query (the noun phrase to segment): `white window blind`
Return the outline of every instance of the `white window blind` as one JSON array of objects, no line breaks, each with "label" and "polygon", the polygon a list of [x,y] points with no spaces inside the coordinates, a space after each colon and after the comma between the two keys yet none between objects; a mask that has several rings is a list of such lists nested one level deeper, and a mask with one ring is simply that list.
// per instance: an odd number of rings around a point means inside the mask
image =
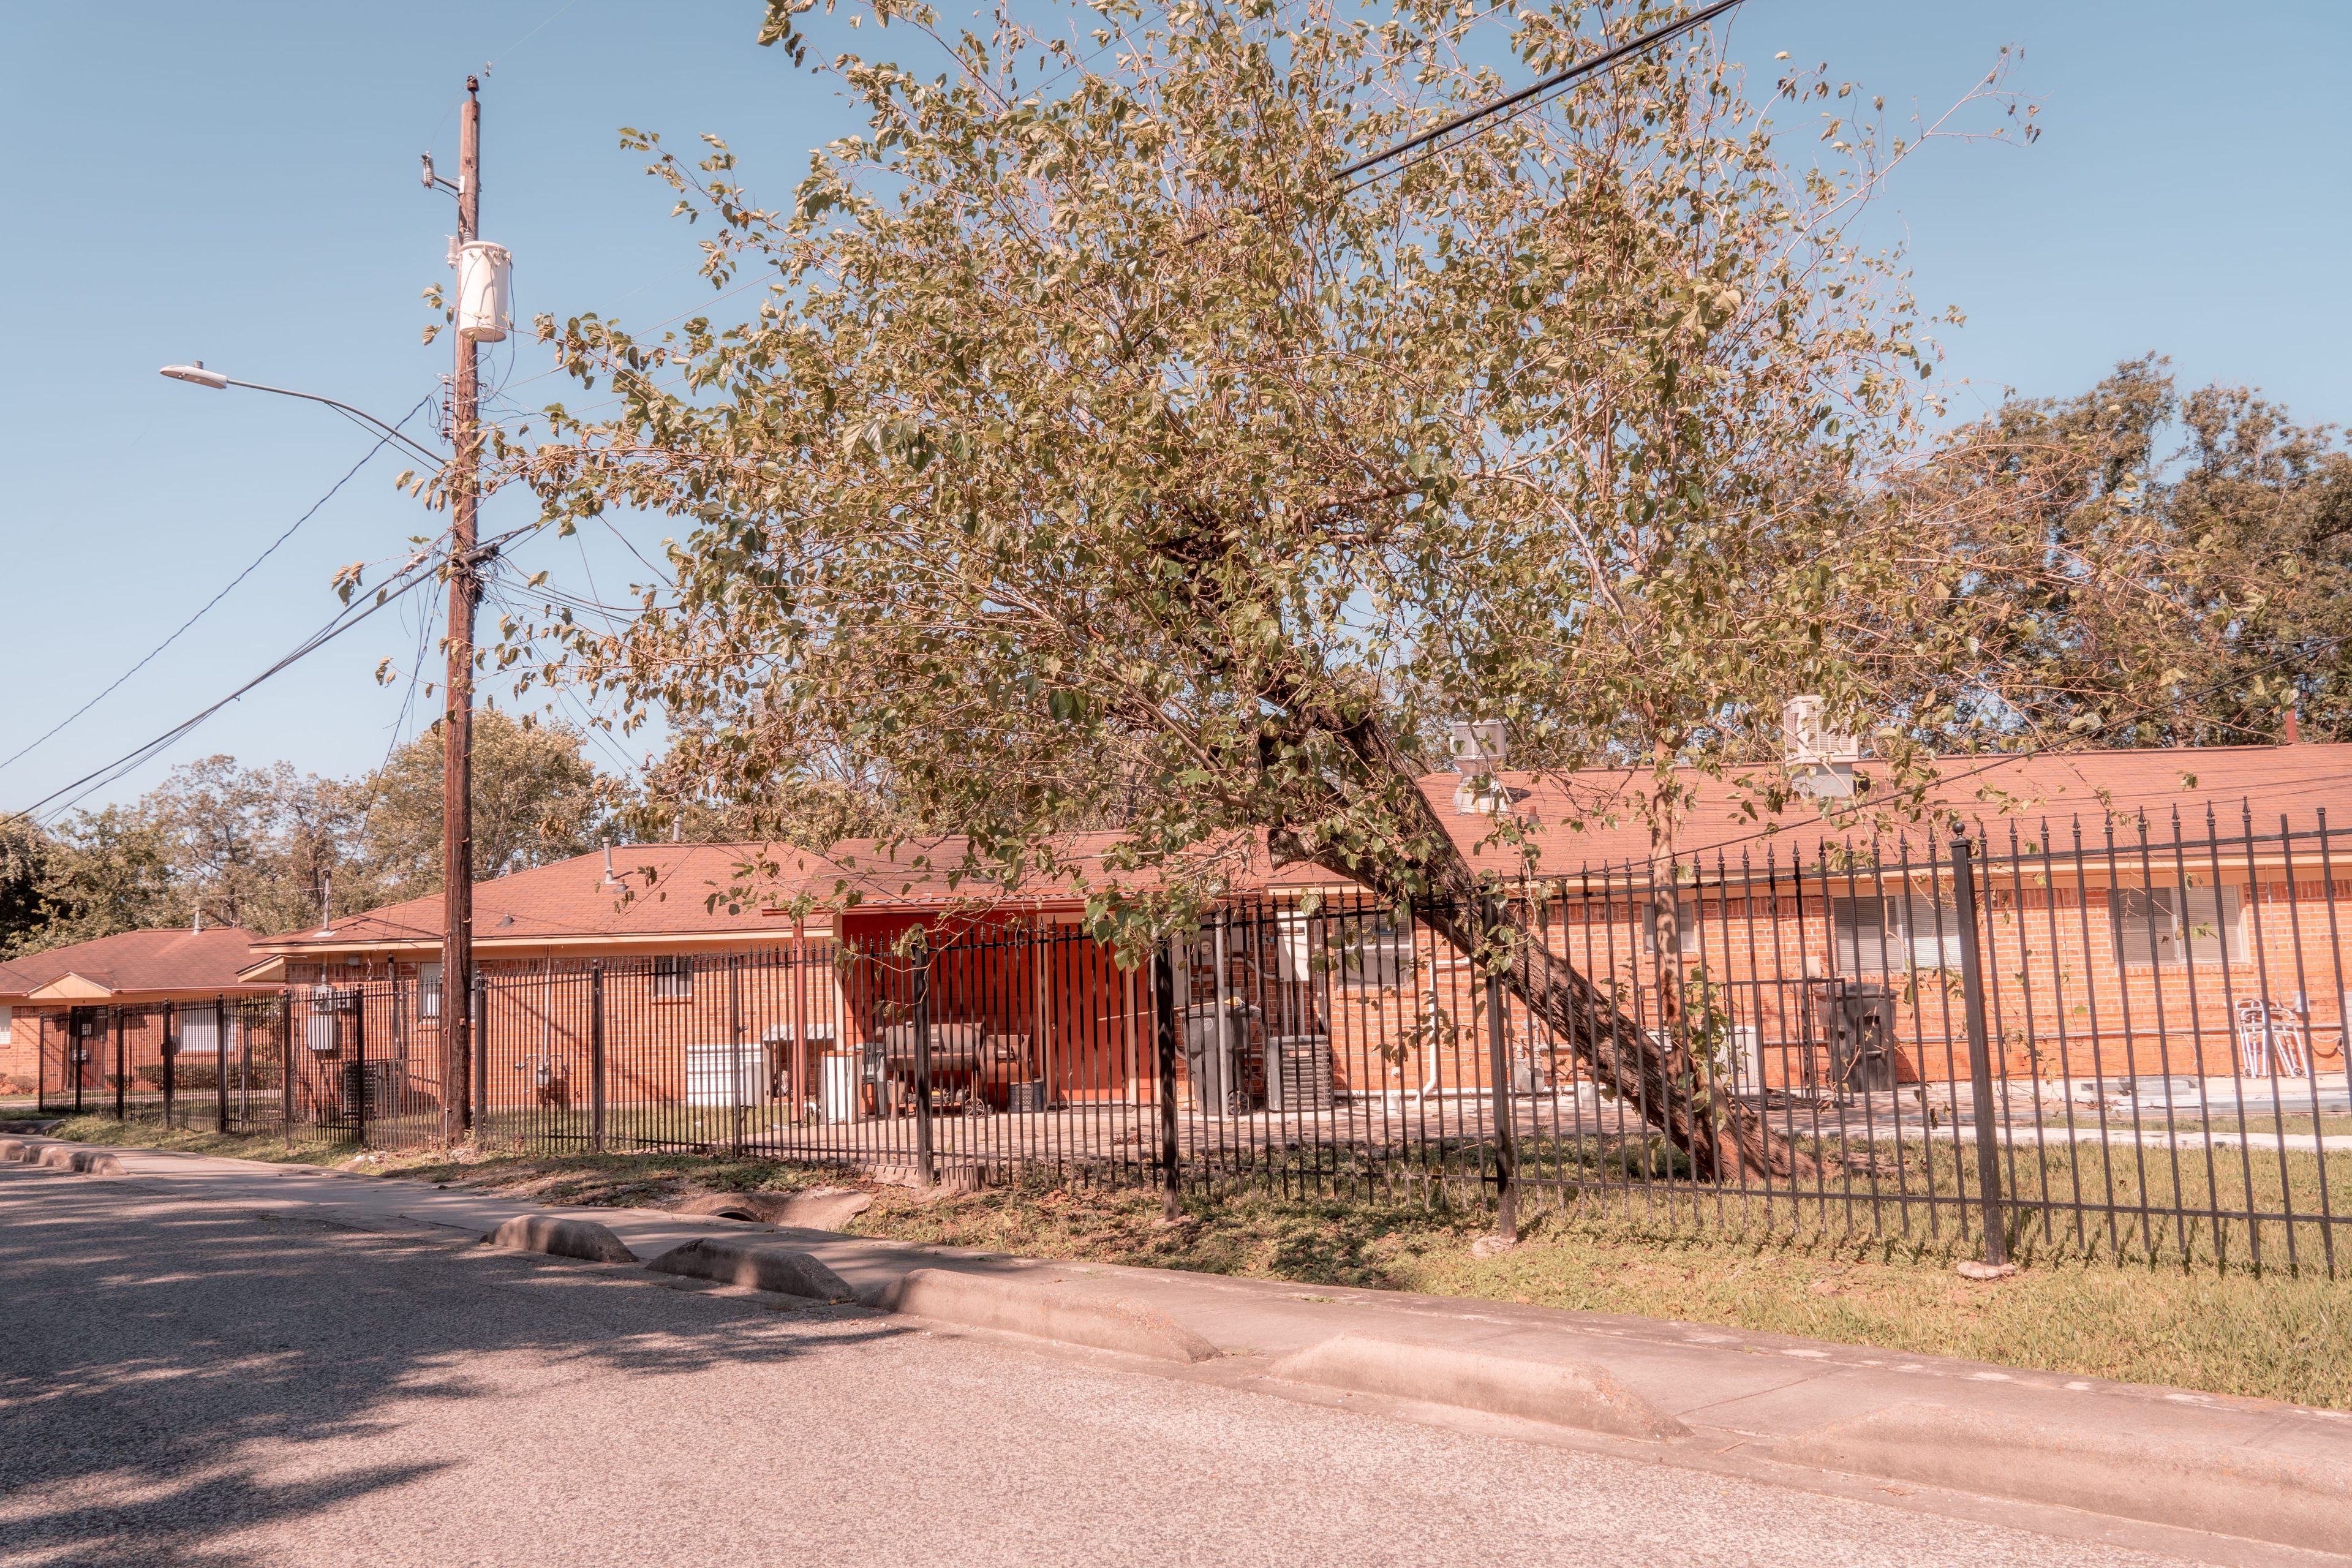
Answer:
[{"label": "white window blind", "polygon": [[2110,913],[2118,956],[2126,966],[2239,962],[2246,958],[2239,889],[2233,886],[2216,887],[2171,884],[2141,889],[2117,888],[2109,891]]},{"label": "white window blind", "polygon": [[194,1055],[217,1055],[220,1045],[218,1021],[211,1005],[191,1006],[177,1016],[178,1053],[184,1057]]},{"label": "white window blind", "polygon": [[1888,896],[1836,899],[1832,901],[1839,970],[1852,973],[1904,973],[1917,969],[1959,968],[1962,959],[1957,908],[1926,894],[1902,894]]}]

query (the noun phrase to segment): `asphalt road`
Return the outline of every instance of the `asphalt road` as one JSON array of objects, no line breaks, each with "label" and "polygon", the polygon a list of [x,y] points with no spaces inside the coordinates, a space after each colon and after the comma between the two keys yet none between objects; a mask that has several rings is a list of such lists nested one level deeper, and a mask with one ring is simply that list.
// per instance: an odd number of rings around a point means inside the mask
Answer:
[{"label": "asphalt road", "polygon": [[1168,1563],[1793,1564],[2074,1564],[2160,1560],[1834,1498],[1298,1404],[816,1308],[794,1310],[409,1233],[371,1233],[165,1197],[124,1184],[0,1167],[0,1563],[229,1564]]}]

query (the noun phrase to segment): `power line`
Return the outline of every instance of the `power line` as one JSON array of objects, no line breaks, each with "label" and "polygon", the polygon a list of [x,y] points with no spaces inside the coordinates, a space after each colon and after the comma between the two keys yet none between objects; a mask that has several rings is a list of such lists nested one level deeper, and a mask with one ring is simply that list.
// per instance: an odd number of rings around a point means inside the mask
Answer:
[{"label": "power line", "polygon": [[1718,0],[1715,3],[1675,22],[1644,34],[1485,105],[1470,110],[1440,124],[1344,166],[1330,177],[1334,183],[1342,182],[1367,168],[1444,137],[1455,131],[1591,74],[1696,27],[1739,5],[1742,0]]},{"label": "power line", "polygon": [[354,613],[346,607],[278,661],[231,692],[145,743],[58,789],[12,815],[26,819],[56,802],[60,812],[89,793],[136,767],[187,734],[217,711],[331,641],[418,585],[434,578],[425,561],[406,568],[407,581],[380,592],[380,596]]},{"label": "power line", "polygon": [[[247,578],[364,468],[392,438],[380,434],[368,452],[249,563],[190,617],[121,676],[42,734],[0,763],[0,770],[14,764],[80,718],[151,663]],[[404,425],[433,400],[429,393],[399,423]]]},{"label": "power line", "polygon": [[[89,793],[146,762],[201,725],[205,720],[421,585],[436,580],[440,559],[428,551],[421,552],[365,605],[341,611],[284,657],[234,690],[159,736],[6,816],[30,821],[34,814],[55,804],[52,817]],[[490,556],[508,541],[532,531],[532,525],[512,530],[482,543],[474,553],[477,557]]]}]

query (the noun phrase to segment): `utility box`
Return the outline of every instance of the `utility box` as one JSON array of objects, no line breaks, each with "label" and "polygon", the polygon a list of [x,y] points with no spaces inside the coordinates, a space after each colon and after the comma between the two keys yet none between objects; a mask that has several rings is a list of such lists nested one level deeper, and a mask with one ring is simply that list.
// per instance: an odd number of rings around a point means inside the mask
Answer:
[{"label": "utility box", "polygon": [[687,1048],[687,1104],[697,1107],[731,1108],[756,1105],[764,1100],[767,1073],[765,1051],[754,1044],[721,1043],[689,1043]]},{"label": "utility box", "polygon": [[462,338],[476,342],[502,342],[511,325],[511,255],[504,247],[478,239],[458,247],[457,256],[456,328]]},{"label": "utility box", "polygon": [[1895,1046],[1895,993],[1881,983],[1833,977],[1814,983],[1813,1004],[1815,1017],[1828,1048],[1832,1092],[1842,1098],[1845,1093],[1892,1090],[1896,1085],[1896,1060]]},{"label": "utility box", "polygon": [[1219,1009],[1213,1001],[1187,1005],[1181,1018],[1188,1074],[1196,1108],[1210,1115],[1246,1114],[1251,1108],[1247,1077],[1252,1023],[1257,1010],[1230,1000],[1225,1006],[1223,1028],[1220,1028]]}]

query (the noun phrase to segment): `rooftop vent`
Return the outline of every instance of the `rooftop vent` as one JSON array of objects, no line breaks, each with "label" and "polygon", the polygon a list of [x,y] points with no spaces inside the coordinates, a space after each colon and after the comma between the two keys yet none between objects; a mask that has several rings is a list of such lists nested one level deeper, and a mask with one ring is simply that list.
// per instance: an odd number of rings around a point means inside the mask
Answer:
[{"label": "rooftop vent", "polygon": [[1858,738],[1826,728],[1824,698],[1809,694],[1791,697],[1784,706],[1782,716],[1785,762],[1795,791],[1819,798],[1846,798],[1854,794],[1854,766],[1861,755]]},{"label": "rooftop vent", "polygon": [[1462,776],[1454,791],[1454,803],[1458,815],[1495,815],[1508,808],[1510,795],[1495,776],[1509,755],[1506,726],[1499,721],[1457,721],[1449,725],[1448,748],[1455,772]]}]

